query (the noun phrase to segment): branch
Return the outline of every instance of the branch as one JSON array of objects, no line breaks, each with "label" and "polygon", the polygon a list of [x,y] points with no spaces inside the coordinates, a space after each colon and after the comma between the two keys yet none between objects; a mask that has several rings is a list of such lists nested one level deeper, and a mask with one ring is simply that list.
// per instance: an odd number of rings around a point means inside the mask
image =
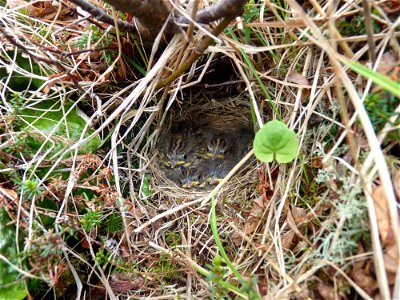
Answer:
[{"label": "branch", "polygon": [[[171,11],[171,6],[168,0],[104,0],[113,6],[118,10],[132,14],[139,22],[139,30],[141,33],[153,38],[157,35],[167,19]],[[177,27],[174,22],[170,22],[166,32],[170,33],[178,32]]]},{"label": "branch", "polygon": [[[114,19],[109,15],[106,13],[101,9],[84,0],[68,0],[70,1],[76,5],[79,6],[85,11],[89,13],[97,20],[113,26],[115,25]],[[132,33],[137,33],[137,31],[136,27],[132,24],[124,21],[118,20],[118,26],[121,31],[124,31]]]},{"label": "branch", "polygon": [[223,17],[234,16],[234,17],[240,15],[242,10],[244,6],[249,0],[220,0],[219,2],[203,9],[197,14],[196,19],[197,23],[207,24],[213,21],[219,20]]}]

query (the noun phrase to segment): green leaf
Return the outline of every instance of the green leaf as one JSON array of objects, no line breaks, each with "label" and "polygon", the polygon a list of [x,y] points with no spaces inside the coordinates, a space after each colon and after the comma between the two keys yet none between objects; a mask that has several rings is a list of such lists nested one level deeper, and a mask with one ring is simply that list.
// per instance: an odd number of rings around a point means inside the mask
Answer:
[{"label": "green leaf", "polygon": [[[5,261],[0,258],[0,300],[13,299],[17,300],[26,298],[27,294],[25,283],[21,278],[20,274],[16,271]],[[14,265],[19,267],[18,251],[17,250],[15,237],[16,233],[15,225],[7,225],[10,219],[4,209],[0,209],[0,253],[9,261]]]},{"label": "green leaf", "polygon": [[146,197],[150,196],[152,194],[151,187],[151,175],[149,174],[145,174],[144,177],[142,186],[141,191]]},{"label": "green leaf", "polygon": [[[20,129],[29,133],[25,141],[32,151],[37,151],[45,141],[47,136],[54,130],[50,140],[46,141],[43,151],[45,151],[52,147],[49,155],[51,156],[61,150],[67,149],[73,144],[78,141],[86,125],[86,121],[77,113],[76,109],[72,109],[64,119],[65,112],[68,112],[73,103],[65,103],[61,108],[61,104],[50,101],[43,101],[30,108],[24,109],[19,111],[21,118],[26,122],[21,122]],[[79,154],[85,154],[93,152],[100,146],[101,142],[99,136],[95,136],[90,140],[79,147]],[[83,137],[89,136],[93,131],[89,130]],[[60,122],[61,118],[65,121]]]},{"label": "green leaf", "polygon": [[[23,92],[29,89],[32,90],[36,90],[44,84],[44,81],[37,78],[38,77],[42,76],[40,68],[38,64],[32,60],[23,56],[21,51],[18,51],[15,56],[14,51],[8,51],[2,55],[6,57],[0,57],[0,61],[2,59],[6,62],[9,67],[8,69],[5,67],[0,67],[0,82],[2,82],[5,86],[6,82],[8,87],[15,91]],[[29,76],[25,76],[20,74],[24,70],[29,73],[35,74],[31,76],[36,78],[31,78]],[[11,70],[12,60],[15,60],[15,64],[19,67],[14,66]],[[7,71],[13,72],[10,77]],[[22,69],[17,72],[16,69]],[[10,78],[8,82],[8,77]]]},{"label": "green leaf", "polygon": [[274,120],[267,123],[259,130],[255,136],[254,143],[253,142],[255,156],[262,162],[271,162],[275,158],[280,163],[287,163],[293,160],[297,154],[299,146],[296,134],[283,123],[276,120]]},{"label": "green leaf", "polygon": [[345,63],[354,71],[372,81],[387,91],[400,98],[400,84],[392,80],[388,77],[378,72],[376,72],[365,66],[357,62],[350,61],[348,60],[344,60]]}]

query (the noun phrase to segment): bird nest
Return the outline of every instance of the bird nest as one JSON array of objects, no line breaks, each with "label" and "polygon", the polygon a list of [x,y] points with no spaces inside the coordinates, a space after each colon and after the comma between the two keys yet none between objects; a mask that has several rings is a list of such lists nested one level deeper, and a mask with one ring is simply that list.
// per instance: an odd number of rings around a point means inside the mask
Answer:
[{"label": "bird nest", "polygon": [[185,108],[179,107],[179,101],[169,110],[164,123],[161,127],[158,140],[154,149],[150,166],[154,179],[155,188],[163,192],[167,197],[177,199],[192,199],[208,193],[212,190],[229,174],[232,169],[236,168],[237,172],[223,186],[223,190],[232,192],[236,190],[244,191],[253,176],[248,176],[247,171],[251,169],[250,161],[246,162],[240,169],[236,166],[251,149],[254,133],[251,118],[251,108],[248,100],[241,97],[236,97],[219,99],[211,98],[203,95],[199,97],[193,97],[197,100],[185,104]]}]

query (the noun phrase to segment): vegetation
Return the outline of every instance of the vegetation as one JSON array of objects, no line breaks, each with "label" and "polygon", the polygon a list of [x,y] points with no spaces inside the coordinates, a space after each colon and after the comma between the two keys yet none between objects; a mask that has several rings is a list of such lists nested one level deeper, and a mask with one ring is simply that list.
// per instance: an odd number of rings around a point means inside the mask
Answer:
[{"label": "vegetation", "polygon": [[[0,2],[2,21],[0,28],[0,175],[0,299],[51,298],[126,299],[130,298],[197,299],[391,299],[399,298],[398,268],[400,244],[399,208],[400,196],[400,73],[398,16],[400,7],[396,1],[248,1],[239,21],[231,16],[210,25],[182,26],[177,33],[167,32],[161,39],[150,40],[144,35],[128,32],[80,14],[70,2]],[[240,134],[223,125],[241,122],[254,131],[254,143],[237,148],[248,149],[234,167],[211,188],[183,189],[165,178],[159,158],[160,134],[182,117],[193,122],[211,111],[216,115],[213,122],[227,130],[235,144],[241,142]],[[131,20],[131,14],[120,12],[115,17],[122,21]],[[100,8],[113,15],[109,5]]]}]

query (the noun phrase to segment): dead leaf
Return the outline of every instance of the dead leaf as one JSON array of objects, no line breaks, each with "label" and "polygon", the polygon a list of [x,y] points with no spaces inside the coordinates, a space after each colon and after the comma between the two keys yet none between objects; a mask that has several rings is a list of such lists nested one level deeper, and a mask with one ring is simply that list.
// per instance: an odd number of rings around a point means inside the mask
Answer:
[{"label": "dead leaf", "polygon": [[322,161],[323,157],[315,157],[317,158],[313,158],[311,162],[311,165],[313,168],[322,169],[323,166]]},{"label": "dead leaf", "polygon": [[398,201],[399,203],[400,199],[400,170],[396,170],[393,175],[393,185],[396,196],[397,194]]},{"label": "dead leaf", "polygon": [[106,289],[101,285],[97,285],[95,286],[89,286],[89,299],[94,300],[102,300],[107,298],[107,296]]},{"label": "dead leaf", "polygon": [[397,245],[398,244],[394,243],[393,244],[387,247],[384,251],[384,261],[385,269],[389,272],[396,274],[400,261]]},{"label": "dead leaf", "polygon": [[309,81],[302,75],[296,72],[297,71],[290,70],[287,75],[287,81],[293,83],[300,85],[309,87],[310,85]]},{"label": "dead leaf", "polygon": [[320,281],[317,285],[317,289],[320,294],[321,294],[322,298],[322,299],[329,300],[337,300],[336,295],[334,287],[327,285],[321,282]]},{"label": "dead leaf", "polygon": [[291,209],[291,213],[293,217],[294,221],[296,225],[296,226],[302,224],[307,218],[307,214],[305,209],[293,206]]},{"label": "dead leaf", "polygon": [[282,247],[283,249],[287,250],[291,250],[293,246],[293,239],[295,235],[295,233],[293,231],[289,231],[285,233],[281,239]]},{"label": "dead leaf", "polygon": [[390,14],[397,14],[398,17],[398,13],[400,10],[400,2],[397,0],[389,0],[391,1],[386,1],[386,3],[383,3],[382,7],[385,13],[389,15]]},{"label": "dead leaf", "polygon": [[244,232],[247,235],[252,234],[256,229],[258,225],[259,221],[259,219],[253,218],[249,218],[246,223],[245,225]]},{"label": "dead leaf", "polygon": [[306,241],[310,246],[312,246],[311,242],[299,231],[297,227],[293,217],[290,211],[288,211],[287,214],[287,221],[290,228],[294,233],[302,239]]},{"label": "dead leaf", "polygon": [[398,61],[395,56],[393,52],[389,51],[384,54],[383,55],[378,65],[377,70],[379,72],[385,75],[389,75],[389,72],[397,65]]},{"label": "dead leaf", "polygon": [[109,283],[112,289],[118,292],[122,292],[123,293],[133,289],[137,289],[144,284],[144,280],[143,277],[133,274],[126,274],[116,273],[116,272],[111,275],[111,280],[110,278]]},{"label": "dead leaf", "polygon": [[300,291],[296,293],[296,298],[294,299],[302,300],[311,299],[309,293],[309,288],[308,286],[304,284],[305,285],[300,286]]},{"label": "dead leaf", "polygon": [[85,236],[82,232],[79,231],[78,233],[78,237],[81,238],[81,243],[80,243],[83,248],[85,249],[89,249],[90,247],[90,245]]},{"label": "dead leaf", "polygon": [[57,10],[55,6],[52,5],[52,2],[42,1],[43,2],[38,2],[33,4],[33,5],[28,8],[28,11],[30,15],[35,17],[42,18],[53,13]]},{"label": "dead leaf", "polygon": [[384,186],[376,186],[372,192],[372,196],[375,206],[376,215],[377,217],[378,227],[382,242],[383,245],[388,245],[394,243],[394,235],[391,227],[389,209],[384,191]]},{"label": "dead leaf", "polygon": [[363,268],[354,268],[351,273],[352,278],[364,291],[370,295],[372,295],[374,292],[378,287],[376,278],[373,278],[369,272]]},{"label": "dead leaf", "polygon": [[267,278],[263,277],[259,277],[257,283],[258,288],[260,293],[262,296],[266,296],[268,292],[269,289],[268,282]]},{"label": "dead leaf", "polygon": [[247,218],[244,230],[244,233],[247,235],[252,234],[256,229],[263,215],[264,211],[263,207],[258,204],[262,205],[262,201],[259,201],[263,198],[259,196],[258,200],[255,201],[253,206],[250,211]]}]

